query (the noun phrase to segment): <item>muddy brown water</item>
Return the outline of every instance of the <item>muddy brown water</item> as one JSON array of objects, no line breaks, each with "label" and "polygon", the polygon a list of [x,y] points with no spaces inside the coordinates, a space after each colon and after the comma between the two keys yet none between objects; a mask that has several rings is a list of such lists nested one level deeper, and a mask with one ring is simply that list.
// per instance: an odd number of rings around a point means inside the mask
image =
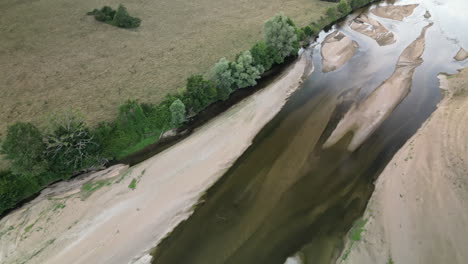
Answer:
[{"label": "muddy brown water", "polygon": [[[398,149],[411,137],[435,109],[442,96],[438,86],[437,73],[454,73],[457,69],[468,66],[466,62],[456,62],[453,57],[461,46],[468,48],[467,36],[457,36],[468,33],[453,29],[454,24],[464,20],[460,17],[449,17],[467,7],[466,2],[455,0],[448,5],[434,1],[405,1],[390,1],[398,5],[414,3],[420,4],[413,14],[402,22],[372,16],[395,34],[397,42],[392,45],[381,47],[373,40],[348,28],[346,21],[329,31],[320,33],[319,43],[336,28],[358,42],[360,47],[352,59],[338,70],[326,74],[321,71],[320,44],[312,47],[315,71],[291,98],[279,114],[259,133],[251,146],[207,193],[191,217],[176,228],[157,248],[152,263],[165,264],[229,264],[283,264],[288,257],[300,251],[305,257],[304,263],[333,263],[342,249],[346,234],[353,224],[362,214],[374,188],[373,182]],[[420,33],[429,22],[435,23],[427,32],[423,62],[415,71],[410,92],[378,129],[354,152],[347,151],[346,147],[352,135],[348,135],[331,148],[324,150],[322,145],[350,106],[361,101],[392,74],[400,54]],[[423,18],[427,9],[433,16],[428,19]],[[370,12],[366,9],[354,13]]]}]

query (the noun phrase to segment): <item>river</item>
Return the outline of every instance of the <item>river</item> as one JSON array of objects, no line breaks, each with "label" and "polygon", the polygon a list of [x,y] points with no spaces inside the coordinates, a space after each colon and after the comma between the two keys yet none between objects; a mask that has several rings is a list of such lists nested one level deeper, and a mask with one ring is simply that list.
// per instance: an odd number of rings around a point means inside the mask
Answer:
[{"label": "river", "polygon": [[[468,5],[461,0],[444,2],[433,0],[382,1],[378,6],[392,5],[419,4],[411,15],[401,21],[382,18],[369,12],[376,5],[357,11],[327,32],[321,32],[316,44],[311,47],[315,71],[298,91],[294,93],[280,113],[259,133],[251,146],[230,169],[205,195],[202,202],[188,220],[180,224],[157,248],[153,263],[164,264],[188,263],[193,264],[256,264],[260,263],[283,264],[289,257],[301,251],[302,263],[333,263],[343,249],[344,239],[354,222],[360,218],[374,189],[373,183],[395,153],[417,130],[435,109],[442,96],[437,77],[439,73],[453,73],[467,64],[452,59],[463,44],[467,48],[468,36],[458,25],[468,22],[463,17]],[[425,35],[425,48],[421,63],[414,72],[410,90],[385,119],[355,151],[349,151],[347,147],[353,137],[350,133],[329,148],[322,147],[337,125],[353,105],[362,105],[366,100],[394,71],[400,55],[420,34],[423,28],[432,22]],[[327,35],[337,30],[358,43],[359,47],[353,57],[338,70],[322,73],[320,45]],[[375,40],[349,28],[349,22],[359,14],[365,14],[378,21],[395,35],[396,43],[381,47]]]}]

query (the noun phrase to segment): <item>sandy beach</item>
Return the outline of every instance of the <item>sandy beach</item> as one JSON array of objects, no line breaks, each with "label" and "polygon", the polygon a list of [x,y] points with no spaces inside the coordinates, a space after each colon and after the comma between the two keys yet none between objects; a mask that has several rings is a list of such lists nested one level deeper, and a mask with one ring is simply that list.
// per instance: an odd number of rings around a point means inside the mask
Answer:
[{"label": "sandy beach", "polygon": [[176,226],[191,215],[195,206],[205,191],[224,174],[233,163],[248,147],[259,131],[275,116],[285,103],[290,95],[313,70],[309,54],[306,52],[270,85],[215,118],[178,144],[134,167],[116,166],[105,171],[69,182],[60,183],[47,189],[36,199],[3,218],[0,222],[0,263],[20,263],[77,264],[101,263],[148,263],[150,259],[148,252]]}]

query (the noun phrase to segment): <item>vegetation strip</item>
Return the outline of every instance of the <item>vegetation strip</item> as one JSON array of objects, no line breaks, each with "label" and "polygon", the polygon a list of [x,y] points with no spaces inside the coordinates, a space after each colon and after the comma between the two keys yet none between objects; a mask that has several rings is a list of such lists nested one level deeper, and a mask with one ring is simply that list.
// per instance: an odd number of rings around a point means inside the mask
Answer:
[{"label": "vegetation strip", "polygon": [[[41,131],[31,123],[17,122],[8,128],[7,135],[1,146],[1,151],[11,163],[9,171],[0,172],[0,214],[35,194],[52,182],[67,179],[75,172],[88,168],[100,168],[116,157],[121,158],[161,138],[164,132],[181,126],[214,102],[227,100],[234,91],[256,85],[259,78],[274,65],[283,64],[287,57],[296,55],[301,43],[305,44],[309,38],[317,35],[321,30],[347,15],[352,11],[375,0],[343,0],[336,6],[328,9],[325,17],[301,29],[297,27],[291,19],[280,13],[266,22],[264,26],[264,41],[255,44],[249,51],[240,52],[232,62],[222,57],[212,68],[207,79],[200,75],[194,75],[187,79],[186,88],[175,94],[168,94],[162,102],[156,105],[150,104],[141,104],[136,101],[130,101],[119,107],[116,120],[109,122],[103,122],[94,128],[89,128],[77,113],[63,113],[51,119],[49,131]],[[104,21],[109,23],[111,10],[104,9],[91,11],[96,16],[104,12],[110,13]],[[112,19],[117,15],[123,6],[120,6]]]}]

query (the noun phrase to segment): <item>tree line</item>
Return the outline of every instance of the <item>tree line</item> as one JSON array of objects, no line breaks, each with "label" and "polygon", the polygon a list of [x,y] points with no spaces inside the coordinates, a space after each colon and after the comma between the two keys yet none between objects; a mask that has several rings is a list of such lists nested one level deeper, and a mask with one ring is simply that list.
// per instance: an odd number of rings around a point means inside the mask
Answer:
[{"label": "tree line", "polygon": [[10,170],[0,172],[0,213],[15,206],[18,202],[31,196],[52,182],[69,178],[74,173],[84,169],[103,166],[110,159],[122,158],[143,141],[153,143],[166,131],[179,127],[188,119],[194,116],[214,102],[227,99],[236,90],[254,86],[262,75],[276,64],[282,64],[287,57],[296,56],[301,42],[317,34],[324,27],[349,13],[353,9],[363,6],[373,0],[342,0],[339,4],[327,10],[326,17],[321,17],[319,21],[303,28],[298,28],[291,19],[281,13],[266,21],[263,29],[264,35],[263,40],[255,44],[248,50],[241,52],[231,61],[223,57],[214,64],[206,76],[194,75],[188,78],[184,89],[175,94],[168,94],[159,104],[151,104],[129,101],[119,107],[117,116],[114,121],[100,123],[95,127],[87,126],[82,116],[71,112],[61,113],[52,118],[47,130],[40,130],[33,123],[18,122],[8,127],[6,136],[1,145],[0,151],[10,162]]}]

